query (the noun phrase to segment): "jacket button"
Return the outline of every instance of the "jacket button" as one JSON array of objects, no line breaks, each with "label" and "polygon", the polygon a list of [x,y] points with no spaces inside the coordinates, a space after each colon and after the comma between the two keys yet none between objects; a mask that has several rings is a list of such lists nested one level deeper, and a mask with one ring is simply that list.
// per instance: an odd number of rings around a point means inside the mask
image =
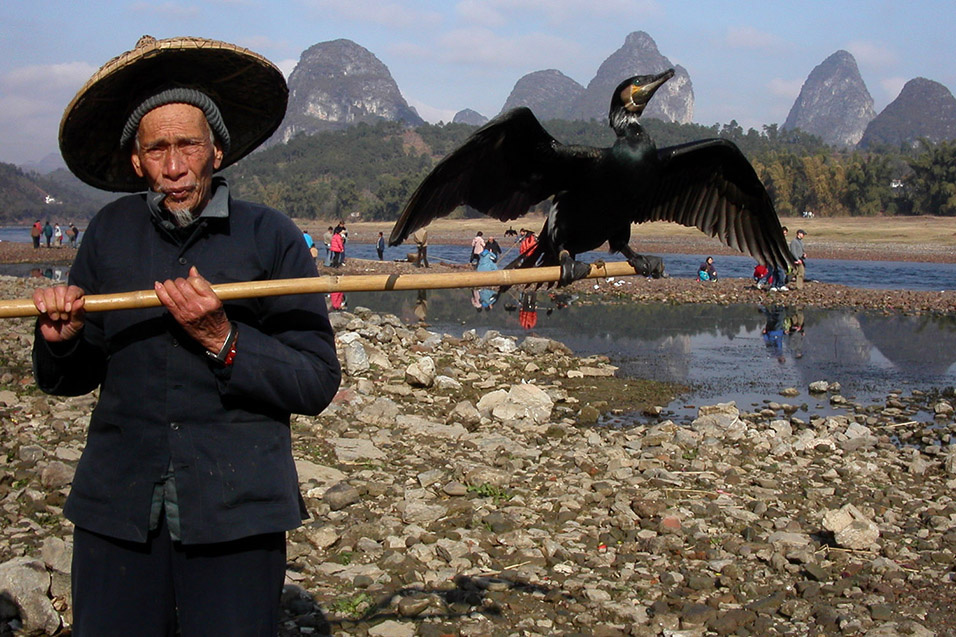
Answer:
[{"label": "jacket button", "polygon": [[178,262],[182,265],[188,264],[187,263],[187,259],[184,257],[180,257],[178,260]]},{"label": "jacket button", "polygon": [[170,423],[171,430],[178,431],[180,428],[180,424],[176,422]]}]

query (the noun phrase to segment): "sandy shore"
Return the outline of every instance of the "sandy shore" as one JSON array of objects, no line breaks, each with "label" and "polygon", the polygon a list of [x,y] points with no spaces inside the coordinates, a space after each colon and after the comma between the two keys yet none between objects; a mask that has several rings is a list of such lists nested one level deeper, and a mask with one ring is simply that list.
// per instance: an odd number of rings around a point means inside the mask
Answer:
[{"label": "sandy shore", "polygon": [[[942,217],[807,218],[781,218],[781,223],[794,231],[801,227],[808,232],[806,244],[810,257],[816,259],[833,259],[956,263],[956,220]],[[686,228],[675,224],[659,222],[634,226],[632,230],[632,244],[637,250],[652,254],[665,253],[731,255],[740,254],[693,228]],[[479,229],[486,237],[495,236],[501,239],[509,228],[519,230],[523,227],[538,229],[544,224],[541,216],[530,215],[513,222],[501,222],[488,218],[466,219],[438,219],[428,226],[430,244],[468,245]],[[75,251],[67,247],[35,249],[28,243],[0,242],[0,263],[70,263]],[[393,222],[349,222],[350,242],[373,244],[380,231],[388,238]],[[297,220],[297,225],[317,238],[321,237],[326,227],[334,222],[319,220]]]},{"label": "sandy shore", "polygon": [[[810,259],[833,259],[956,263],[956,220],[942,217],[884,217],[870,218],[857,217],[853,218],[819,218],[813,219],[781,218],[781,224],[790,227],[791,237],[799,227],[808,232],[805,242]],[[671,223],[657,222],[632,227],[631,245],[638,251],[653,254],[665,253],[731,255],[740,254],[697,230]],[[543,224],[543,217],[531,215],[512,222],[499,222],[488,218],[470,219],[438,219],[428,226],[429,242],[433,244],[467,245],[479,230],[488,236],[503,237],[506,230],[526,227],[538,230]],[[387,239],[392,229],[392,222],[362,222],[348,224],[350,240],[360,243],[373,243],[381,231]],[[320,238],[327,225],[324,221],[298,221],[299,226]]]}]

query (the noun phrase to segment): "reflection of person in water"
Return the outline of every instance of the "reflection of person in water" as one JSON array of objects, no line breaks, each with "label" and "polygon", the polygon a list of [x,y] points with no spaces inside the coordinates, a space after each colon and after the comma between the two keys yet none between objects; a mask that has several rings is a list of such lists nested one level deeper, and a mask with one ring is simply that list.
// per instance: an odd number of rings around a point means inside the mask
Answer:
[{"label": "reflection of person in water", "polygon": [[769,309],[761,305],[760,310],[766,317],[766,323],[762,332],[764,343],[770,355],[776,358],[778,362],[785,363],[785,357],[783,351],[784,325],[785,317],[784,307],[773,305]]},{"label": "reflection of person in water", "polygon": [[531,330],[537,325],[537,315],[536,290],[526,290],[521,292],[519,299],[519,323],[524,329]]},{"label": "reflection of person in water", "polygon": [[567,307],[578,298],[577,295],[573,295],[566,293],[549,292],[549,297],[553,305],[547,310],[547,314],[550,315],[554,309],[563,309]]},{"label": "reflection of person in water", "polygon": [[[493,271],[497,270],[497,256],[491,250],[484,248],[477,257],[477,271]],[[495,290],[484,288],[477,291],[477,295],[478,305],[475,306],[479,312],[483,310],[490,310],[498,298]]]},{"label": "reflection of person in water", "polygon": [[785,321],[787,325],[787,331],[789,346],[794,358],[799,359],[803,357],[803,347],[805,334],[804,321],[804,311],[802,307],[798,307],[793,309],[788,308],[787,317]]},{"label": "reflection of person in water", "polygon": [[417,291],[417,297],[415,306],[413,311],[420,324],[421,323],[425,323],[427,316],[427,292],[424,288]]},{"label": "reflection of person in water", "polygon": [[343,310],[347,308],[347,301],[344,292],[333,292],[329,294],[330,298],[331,308],[334,310],[339,311]]}]

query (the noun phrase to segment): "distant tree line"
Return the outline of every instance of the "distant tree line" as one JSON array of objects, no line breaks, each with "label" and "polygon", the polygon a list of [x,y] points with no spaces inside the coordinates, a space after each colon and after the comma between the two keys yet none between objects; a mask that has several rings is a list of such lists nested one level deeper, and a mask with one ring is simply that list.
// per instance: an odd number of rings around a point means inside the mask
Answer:
[{"label": "distant tree line", "polygon": [[[768,190],[780,215],[789,216],[812,210],[818,216],[922,215],[956,216],[956,141],[933,144],[924,141],[914,149],[885,147],[865,152],[830,148],[818,138],[798,130],[781,131],[776,124],[745,131],[736,121],[723,125],[674,124],[648,119],[644,125],[660,147],[711,137],[727,138],[737,144],[749,159]],[[298,218],[335,219],[359,211],[365,220],[394,220],[416,187],[438,160],[459,146],[477,127],[461,124],[427,124],[411,130],[395,122],[357,125],[344,130],[294,138],[287,144],[273,146],[257,153],[229,170],[230,182],[242,197],[269,204]],[[602,122],[551,120],[542,124],[561,143],[606,146],[614,142],[613,132]],[[464,209],[456,214],[469,215]]]},{"label": "distant tree line", "polygon": [[[721,125],[676,124],[650,119],[644,124],[660,147],[711,137],[723,137],[736,143],[750,160],[782,216],[798,215],[808,210],[819,216],[927,215],[956,216],[956,140],[933,144],[923,141],[914,148],[882,147],[865,152],[830,148],[818,138],[798,130],[781,131],[775,124],[745,131],[736,121]],[[462,144],[477,127],[463,124],[426,124],[411,130],[394,121],[371,124],[364,123],[342,130],[297,136],[286,144],[277,144],[259,151],[225,171],[237,196],[270,205],[298,219],[343,219],[358,211],[364,220],[394,220],[420,182],[436,162]],[[10,224],[52,215],[79,220],[87,217],[115,195],[87,187],[63,169],[43,177],[0,162],[0,219]],[[566,144],[609,146],[615,138],[604,122],[552,120],[542,123],[555,138]],[[56,205],[45,204],[46,194],[55,197]],[[455,215],[477,215],[476,211],[460,210]]]}]

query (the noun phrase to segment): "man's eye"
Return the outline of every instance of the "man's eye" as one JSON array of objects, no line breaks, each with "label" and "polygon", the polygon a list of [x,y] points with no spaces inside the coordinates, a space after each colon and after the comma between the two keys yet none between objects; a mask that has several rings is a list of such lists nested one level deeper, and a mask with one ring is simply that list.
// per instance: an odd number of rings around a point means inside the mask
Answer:
[{"label": "man's eye", "polygon": [[191,141],[182,143],[178,147],[181,153],[192,155],[200,152],[204,147],[203,142],[199,141]]}]

